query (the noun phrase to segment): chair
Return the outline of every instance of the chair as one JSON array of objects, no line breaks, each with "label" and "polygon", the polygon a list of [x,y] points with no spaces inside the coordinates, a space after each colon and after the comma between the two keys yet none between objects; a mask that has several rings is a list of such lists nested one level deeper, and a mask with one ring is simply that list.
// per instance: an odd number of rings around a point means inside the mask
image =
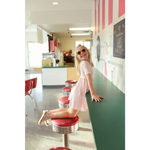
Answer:
[{"label": "chair", "polygon": [[52,125],[52,129],[53,131],[58,133],[61,134],[62,134],[63,138],[63,146],[67,148],[69,148],[69,139],[68,134],[74,132],[78,130],[78,127],[79,117],[77,116],[73,118],[52,118],[51,121]]},{"label": "chair", "polygon": [[59,98],[58,102],[59,106],[59,108],[68,108],[69,106],[69,102],[71,101],[68,100],[69,96],[65,96],[60,98]]},{"label": "chair", "polygon": [[65,82],[65,86],[67,87],[72,86],[78,82],[75,80],[68,80],[66,81]]},{"label": "chair", "polygon": [[[31,97],[32,89],[36,88],[37,84],[37,78],[31,78],[33,79],[26,80],[25,83],[25,96],[28,95],[30,96],[33,102],[34,106],[34,110],[36,110],[35,102],[32,96]],[[26,115],[27,117],[27,114]]]},{"label": "chair", "polygon": [[62,90],[62,92],[64,96],[65,97],[61,97],[58,101],[60,109],[61,108],[68,108],[69,106],[69,102],[71,101],[68,100],[70,92],[71,92],[71,87],[78,82],[75,80],[68,80],[66,81],[65,82],[65,86]]},{"label": "chair", "polygon": [[71,91],[71,87],[64,87],[62,90],[63,95],[65,96],[69,96],[69,95]]}]

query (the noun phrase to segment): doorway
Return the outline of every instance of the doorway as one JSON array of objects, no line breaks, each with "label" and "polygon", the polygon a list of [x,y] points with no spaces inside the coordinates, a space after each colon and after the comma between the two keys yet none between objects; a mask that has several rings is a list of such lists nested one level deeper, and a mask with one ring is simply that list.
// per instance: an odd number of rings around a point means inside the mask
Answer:
[{"label": "doorway", "polygon": [[50,52],[48,50],[48,42],[46,42],[42,44],[35,42],[28,42],[28,47],[29,61],[29,70],[33,70],[34,67],[42,67],[42,53],[46,53]]}]

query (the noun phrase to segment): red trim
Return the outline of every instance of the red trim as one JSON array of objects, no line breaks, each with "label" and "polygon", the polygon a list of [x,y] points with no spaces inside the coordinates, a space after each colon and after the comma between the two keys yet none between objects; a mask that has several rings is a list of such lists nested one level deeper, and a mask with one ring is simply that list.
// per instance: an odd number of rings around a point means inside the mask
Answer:
[{"label": "red trim", "polygon": [[113,21],[113,0],[109,0],[109,4],[107,5],[109,5],[108,14],[108,25],[110,25]]},{"label": "red trim", "polygon": [[50,41],[50,50],[51,52],[54,51],[54,40],[50,40],[49,43]]},{"label": "red trim", "polygon": [[125,14],[125,0],[119,0],[119,6],[118,17],[123,16],[121,15]]},{"label": "red trim", "polygon": [[102,0],[102,31],[105,27],[105,0]]},{"label": "red trim", "polygon": [[95,36],[96,34],[96,0],[95,1]]},{"label": "red trim", "polygon": [[98,5],[98,34],[100,31],[100,0],[99,0]]}]

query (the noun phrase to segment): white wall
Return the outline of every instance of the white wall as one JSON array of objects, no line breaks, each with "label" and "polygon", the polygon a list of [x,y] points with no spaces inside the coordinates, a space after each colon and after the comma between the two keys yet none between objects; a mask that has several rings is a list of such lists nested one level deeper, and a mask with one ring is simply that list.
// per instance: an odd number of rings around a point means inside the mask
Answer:
[{"label": "white wall", "polygon": [[[121,91],[125,93],[125,59],[117,58],[118,57],[113,57],[113,28],[115,24],[119,22],[125,18],[125,14],[118,18],[118,0],[114,0],[113,3],[113,23],[109,25],[108,24],[108,0],[105,0],[105,29],[102,30],[102,0],[100,0],[100,32],[95,35],[95,2],[93,2],[92,21],[93,39],[92,55],[92,59],[95,66],[104,76],[105,74],[105,66],[104,62],[105,58],[105,52],[106,44],[103,42],[107,42],[108,44],[107,71],[107,76],[106,76],[109,80],[113,82],[114,85],[118,87]],[[100,40],[101,54],[100,61],[98,62],[96,57],[97,55],[97,48],[96,50],[97,42],[97,37],[100,36]],[[112,70],[113,72],[113,79],[112,76]],[[97,12],[97,17],[98,15],[98,10]],[[98,16],[97,18],[97,23],[98,21]],[[111,62],[113,63],[110,63]]]}]

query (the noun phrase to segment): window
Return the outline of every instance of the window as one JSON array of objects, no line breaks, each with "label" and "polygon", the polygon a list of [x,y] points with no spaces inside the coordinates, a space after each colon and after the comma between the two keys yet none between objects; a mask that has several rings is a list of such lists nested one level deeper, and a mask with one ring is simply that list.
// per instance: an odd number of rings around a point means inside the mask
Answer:
[{"label": "window", "polygon": [[76,48],[79,44],[86,46],[84,47],[88,47],[86,48],[89,49],[91,48],[91,42],[89,41],[76,41],[75,46],[76,44]]},{"label": "window", "polygon": [[91,45],[91,42],[87,41],[86,41],[82,44],[86,47],[88,48],[86,49],[90,49]]},{"label": "window", "polygon": [[76,48],[79,44],[83,45],[83,41],[76,41],[75,46],[76,44]]}]

